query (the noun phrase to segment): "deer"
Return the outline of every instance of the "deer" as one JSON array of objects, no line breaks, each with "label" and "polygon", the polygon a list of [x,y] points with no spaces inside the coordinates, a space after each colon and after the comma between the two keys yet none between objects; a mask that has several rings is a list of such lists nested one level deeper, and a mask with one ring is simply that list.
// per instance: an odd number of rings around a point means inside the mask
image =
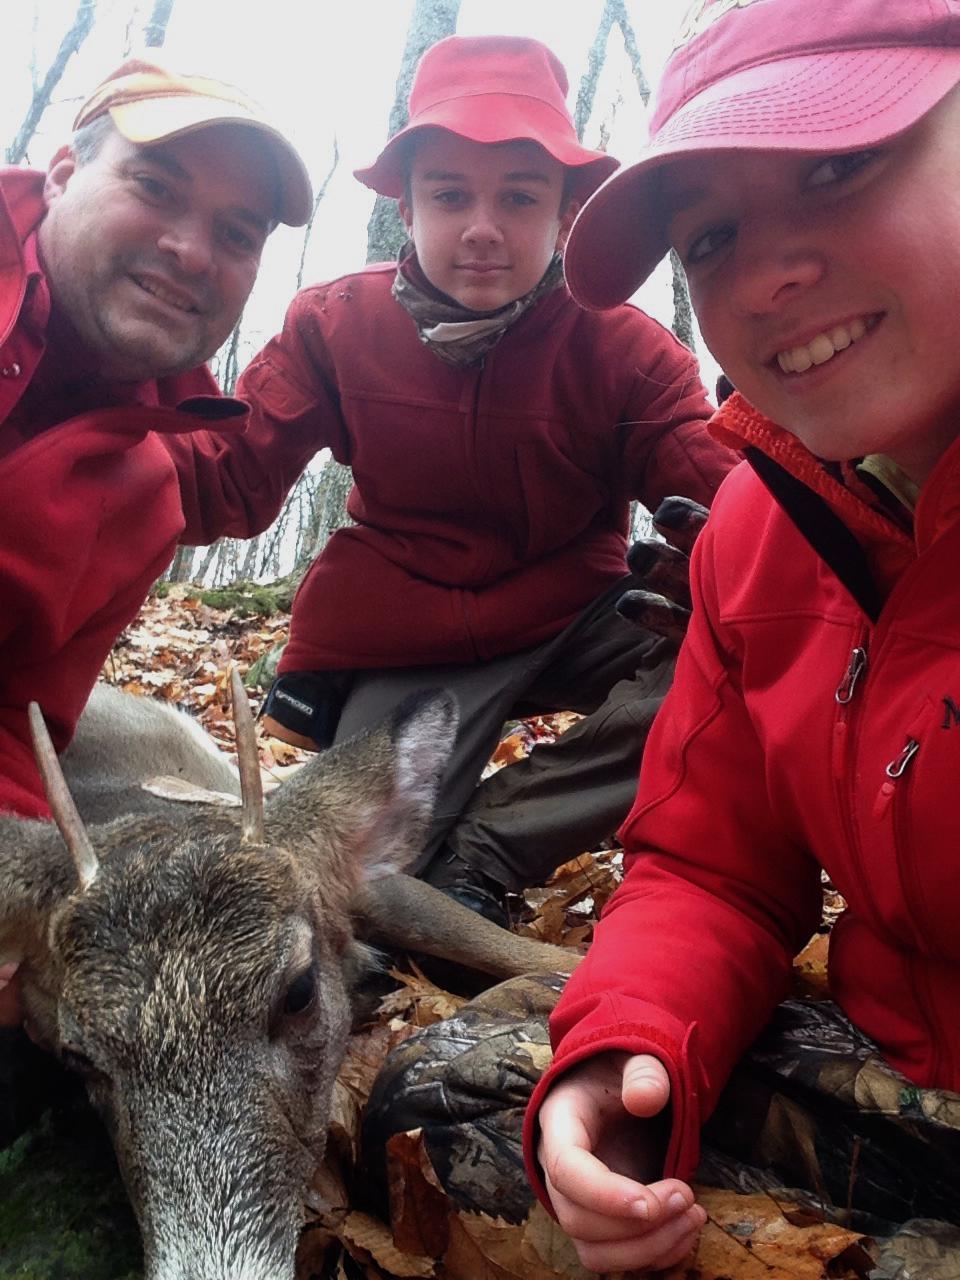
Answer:
[{"label": "deer", "polygon": [[[240,778],[201,732],[145,698],[127,711],[128,731],[107,748],[93,722],[109,727],[121,709],[116,691],[94,697],[61,768],[37,704],[30,704],[31,732],[53,822],[0,816],[0,962],[19,960],[23,1002],[33,1037],[83,1078],[90,1102],[106,1123],[143,1240],[146,1280],[292,1280],[306,1187],[323,1156],[334,1082],[351,1032],[351,995],[370,964],[366,940],[443,957],[502,978],[529,971],[571,971],[579,955],[503,930],[402,871],[418,854],[458,721],[454,699],[444,692],[414,695],[380,727],[317,755],[264,798],[251,708],[235,668],[231,676]],[[217,803],[179,803],[142,788],[148,773],[174,774],[212,792]]]}]

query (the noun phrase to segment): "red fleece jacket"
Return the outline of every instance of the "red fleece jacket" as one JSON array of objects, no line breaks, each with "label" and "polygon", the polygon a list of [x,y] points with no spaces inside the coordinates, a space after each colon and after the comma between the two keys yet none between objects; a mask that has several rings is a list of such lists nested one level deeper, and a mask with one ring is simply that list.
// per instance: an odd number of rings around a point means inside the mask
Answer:
[{"label": "red fleece jacket", "polygon": [[335,532],[300,586],[281,670],[394,667],[483,661],[535,645],[556,635],[623,573],[630,499],[638,496],[651,510],[669,494],[685,494],[707,504],[736,458],[705,431],[710,410],[693,356],[664,328],[631,305],[598,315],[579,308],[562,288],[538,301],[505,334],[479,365],[460,370],[445,364],[419,340],[414,320],[390,295],[396,264],[383,264],[301,292],[289,309],[283,331],[248,368],[239,385],[257,420],[281,430],[313,428],[317,442],[352,467],[355,485],[347,507],[357,526]]},{"label": "red fleece jacket", "polygon": [[666,1064],[672,1080],[673,1128],[665,1173],[689,1177],[699,1157],[699,1132],[734,1066],[788,990],[792,958],[819,924],[822,866],[849,904],[830,936],[831,993],[855,1024],[876,1041],[886,1059],[916,1084],[960,1090],[960,936],[956,923],[960,902],[951,804],[960,776],[960,596],[948,587],[960,553],[960,440],[943,456],[921,493],[912,536],[836,480],[795,440],[734,397],[715,418],[714,429],[727,443],[761,448],[826,500],[863,546],[887,594],[876,623],[871,621],[748,466],[739,466],[720,490],[693,559],[694,612],[673,685],[648,741],[636,804],[621,832],[630,870],[607,907],[587,957],[569,983],[550,1022],[556,1057],[530,1103],[525,1131],[528,1168],[540,1195],[547,1202],[535,1158],[536,1116],[544,1095],[560,1074],[585,1057],[612,1049],[656,1054]]},{"label": "red fleece jacket", "polygon": [[109,650],[170,560],[178,542],[205,543],[223,535],[249,537],[271,523],[288,489],[313,452],[313,439],[289,430],[278,436],[268,427],[246,431],[246,405],[221,397],[206,366],[172,377],[131,385],[104,384],[91,375],[80,382],[58,381],[59,366],[77,370],[80,353],[46,348],[51,304],[33,233],[43,216],[42,175],[21,169],[0,172],[0,684],[0,809],[40,817],[48,812],[29,746],[26,707],[31,699],[40,703],[58,750],[65,748]]}]

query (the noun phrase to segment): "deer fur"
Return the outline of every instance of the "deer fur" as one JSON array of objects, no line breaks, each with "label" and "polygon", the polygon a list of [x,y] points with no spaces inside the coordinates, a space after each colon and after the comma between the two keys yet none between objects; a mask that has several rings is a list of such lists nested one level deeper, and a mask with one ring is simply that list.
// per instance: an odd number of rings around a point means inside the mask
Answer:
[{"label": "deer fur", "polygon": [[350,991],[363,964],[353,928],[358,907],[379,938],[395,946],[409,945],[502,976],[533,970],[571,969],[577,956],[508,933],[397,870],[415,857],[427,830],[437,786],[455,733],[456,707],[445,693],[410,700],[384,726],[315,757],[265,800],[262,841],[244,840],[239,809],[176,804],[138,789],[144,775],[175,773],[212,790],[238,791],[236,776],[195,727],[152,703],[98,690],[65,759],[65,770],[85,821],[97,872],[85,888],[54,824],[0,817],[0,961],[20,959],[23,998],[34,1036],[84,1077],[90,1099],[107,1123],[143,1236],[147,1280],[292,1280],[304,1189],[324,1150],[333,1087],[350,1028]]}]

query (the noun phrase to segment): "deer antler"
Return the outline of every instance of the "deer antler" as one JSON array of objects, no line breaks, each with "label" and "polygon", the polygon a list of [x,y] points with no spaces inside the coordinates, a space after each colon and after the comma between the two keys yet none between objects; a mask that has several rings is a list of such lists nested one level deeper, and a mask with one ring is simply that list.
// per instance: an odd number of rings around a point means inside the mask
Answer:
[{"label": "deer antler", "polygon": [[261,844],[265,842],[263,796],[259,761],[254,724],[246,692],[236,666],[231,664],[230,676],[242,801],[242,843],[247,844]]},{"label": "deer antler", "polygon": [[81,891],[86,891],[96,878],[99,870],[98,858],[68,788],[39,705],[31,701],[27,709],[35,757],[52,814],[77,871]]}]

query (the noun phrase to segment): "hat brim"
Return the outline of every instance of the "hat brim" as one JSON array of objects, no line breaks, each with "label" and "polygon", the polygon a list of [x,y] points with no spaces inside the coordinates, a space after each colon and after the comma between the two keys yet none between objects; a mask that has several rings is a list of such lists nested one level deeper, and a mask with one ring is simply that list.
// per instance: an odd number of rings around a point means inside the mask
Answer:
[{"label": "hat brim", "polygon": [[118,104],[109,108],[109,113],[117,129],[129,141],[140,144],[154,143],[216,125],[242,125],[260,134],[268,145],[276,165],[279,194],[277,213],[279,221],[294,227],[304,226],[311,216],[313,201],[312,185],[306,167],[294,147],[277,129],[253,117],[239,104],[192,96],[171,94]]},{"label": "hat brim", "polygon": [[657,172],[672,160],[689,154],[733,150],[791,151],[821,153],[841,152],[874,145],[902,133],[931,109],[960,81],[960,48],[909,47],[842,51],[791,58],[747,68],[708,87],[673,113],[655,133],[639,161],[618,171],[592,195],[573,224],[564,253],[566,284],[579,304],[591,310],[605,310],[626,301],[648,277],[669,248],[658,199]]},{"label": "hat brim", "polygon": [[354,177],[383,196],[398,198],[404,194],[409,139],[425,129],[439,129],[477,143],[494,144],[516,141],[533,141],[562,165],[581,172],[575,174],[576,198],[585,200],[620,164],[613,156],[583,147],[573,136],[570,122],[547,104],[522,95],[480,94],[445,101],[419,113],[415,120],[396,133],[388,142],[372,165],[355,170]]}]

